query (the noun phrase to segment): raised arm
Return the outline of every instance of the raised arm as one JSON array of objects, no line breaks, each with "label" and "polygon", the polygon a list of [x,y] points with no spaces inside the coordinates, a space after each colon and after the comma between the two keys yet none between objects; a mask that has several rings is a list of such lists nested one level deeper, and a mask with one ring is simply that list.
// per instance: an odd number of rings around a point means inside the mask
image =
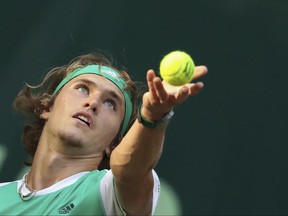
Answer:
[{"label": "raised arm", "polygon": [[[116,189],[120,203],[128,214],[135,215],[150,215],[152,208],[153,181],[152,170],[156,165],[161,155],[162,151],[167,123],[161,123],[155,128],[150,128],[140,123],[136,120],[122,141],[111,154],[110,164],[115,180]],[[197,94],[203,87],[203,82],[191,83],[181,86],[176,87],[168,84],[155,75],[153,70],[147,71],[147,84],[150,90],[143,95],[141,113],[144,118],[150,121],[158,121],[175,107],[184,101],[190,96]],[[199,66],[195,68],[194,79],[198,78],[207,73],[207,68],[204,66]]]}]

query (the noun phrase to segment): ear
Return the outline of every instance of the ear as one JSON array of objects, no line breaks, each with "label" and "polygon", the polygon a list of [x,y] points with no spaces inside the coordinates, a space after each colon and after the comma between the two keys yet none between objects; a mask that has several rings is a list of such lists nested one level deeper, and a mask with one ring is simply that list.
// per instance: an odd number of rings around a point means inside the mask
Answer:
[{"label": "ear", "polygon": [[50,111],[43,111],[41,115],[40,113],[40,118],[45,120],[49,120],[48,119],[50,115]]},{"label": "ear", "polygon": [[109,159],[111,153],[111,149],[109,145],[108,147],[105,148],[105,153]]}]

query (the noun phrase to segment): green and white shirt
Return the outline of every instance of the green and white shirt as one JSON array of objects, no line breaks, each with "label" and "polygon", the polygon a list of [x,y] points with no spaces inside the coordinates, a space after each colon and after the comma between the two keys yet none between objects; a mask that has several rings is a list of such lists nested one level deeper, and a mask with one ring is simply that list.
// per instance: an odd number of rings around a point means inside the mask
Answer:
[{"label": "green and white shirt", "polygon": [[[115,192],[113,181],[113,175],[111,170],[92,171],[82,172],[62,180],[51,186],[37,192],[32,199],[26,201],[22,200],[18,191],[22,184],[21,192],[25,195],[30,192],[23,183],[25,175],[21,180],[0,184],[0,215],[56,215],[121,215],[125,215],[125,212],[117,200],[117,196]],[[157,174],[153,171],[154,182],[152,215],[153,214],[160,194],[160,182]]]}]

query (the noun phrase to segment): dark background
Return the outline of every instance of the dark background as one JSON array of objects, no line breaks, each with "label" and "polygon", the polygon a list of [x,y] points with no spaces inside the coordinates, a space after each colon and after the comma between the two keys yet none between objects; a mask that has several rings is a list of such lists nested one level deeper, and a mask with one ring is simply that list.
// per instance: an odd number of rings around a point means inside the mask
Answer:
[{"label": "dark background", "polygon": [[144,82],[147,69],[152,68],[158,71],[160,59],[167,53],[176,49],[184,50],[190,53],[197,65],[204,64],[210,69],[208,75],[201,79],[205,84],[205,89],[201,93],[175,109],[176,114],[169,126],[163,155],[156,169],[160,177],[170,183],[180,197],[183,215],[229,215],[233,214],[258,215],[273,215],[288,214],[288,183],[287,94],[288,0],[187,0],[113,1],[109,0],[97,1],[72,0],[52,1],[7,0],[0,2],[0,56],[1,64],[0,95],[1,103],[0,143],[8,148],[8,156],[0,172],[0,181],[13,181],[22,167],[22,161],[26,158],[20,142],[22,127],[19,115],[14,113],[11,106],[14,98],[25,82],[36,85],[44,74],[54,67],[68,63],[73,57],[99,49],[109,51],[120,64],[126,67],[134,79]]}]

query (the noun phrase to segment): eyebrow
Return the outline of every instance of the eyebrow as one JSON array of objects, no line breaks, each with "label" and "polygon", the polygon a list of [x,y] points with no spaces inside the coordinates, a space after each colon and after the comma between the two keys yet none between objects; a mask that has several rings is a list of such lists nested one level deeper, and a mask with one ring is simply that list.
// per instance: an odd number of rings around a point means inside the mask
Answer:
[{"label": "eyebrow", "polygon": [[[119,95],[120,94],[118,94],[114,91],[113,90],[105,89],[105,93],[106,91],[107,93],[121,104],[123,103]],[[96,88],[98,88],[98,87],[97,83],[94,82],[88,79],[80,79],[75,82],[83,82],[87,84],[88,86],[92,86]],[[115,86],[118,88],[116,85]]]}]

